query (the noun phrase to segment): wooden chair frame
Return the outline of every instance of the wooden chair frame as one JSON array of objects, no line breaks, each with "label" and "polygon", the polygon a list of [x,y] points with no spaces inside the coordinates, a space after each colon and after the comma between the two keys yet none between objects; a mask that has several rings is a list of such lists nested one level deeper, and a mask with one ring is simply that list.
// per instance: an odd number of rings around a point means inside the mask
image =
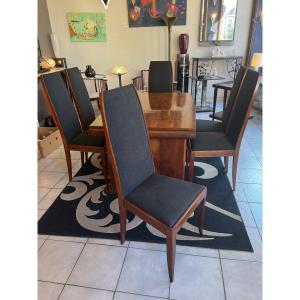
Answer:
[{"label": "wooden chair frame", "polygon": [[[203,230],[205,204],[207,190],[206,188],[198,195],[173,227],[169,227],[155,218],[145,211],[139,208],[133,204],[124,197],[121,185],[119,171],[116,162],[115,156],[113,151],[107,123],[105,116],[104,96],[101,96],[101,104],[102,108],[101,113],[104,126],[105,137],[107,142],[108,155],[111,163],[118,197],[120,220],[120,241],[122,245],[125,241],[127,209],[151,225],[162,233],[166,235],[167,245],[167,257],[169,277],[170,281],[173,282],[174,276],[174,269],[176,249],[176,235],[182,226],[196,209],[199,209],[200,213],[199,225],[199,231],[202,236]],[[148,142],[150,143],[149,135],[147,130]],[[154,162],[153,167],[155,171]]]},{"label": "wooden chair frame", "polygon": [[69,180],[70,182],[72,179],[72,173],[71,150],[76,151],[81,151],[81,164],[84,165],[84,153],[92,152],[93,153],[100,153],[103,165],[103,169],[105,181],[107,182],[107,172],[108,168],[107,163],[106,151],[105,147],[88,146],[71,144],[68,143],[61,124],[58,117],[55,109],[53,105],[46,86],[43,76],[41,76],[42,86],[43,86],[42,91],[44,97],[47,103],[51,113],[53,119],[60,132],[62,139],[66,158]]},{"label": "wooden chair frame", "polygon": [[[235,148],[231,150],[212,150],[192,151],[189,147],[189,151],[187,159],[189,162],[189,181],[192,182],[194,173],[194,162],[195,158],[200,157],[224,157],[224,162],[225,170],[228,171],[228,157],[233,156],[232,173],[232,181],[233,191],[235,191],[236,185],[236,181],[238,161],[240,148],[243,135],[247,125],[252,108],[253,103],[256,98],[257,93],[259,85],[258,81],[254,91],[245,117],[243,123],[242,127],[238,136],[237,142]],[[230,118],[231,120],[236,104],[236,100],[234,106],[231,112]],[[212,134],[223,135],[224,133],[213,132]],[[241,88],[240,86],[237,96],[237,98]],[[244,75],[243,81],[246,79]],[[228,123],[230,123],[230,119],[229,121]],[[226,131],[227,133],[227,128]]]}]

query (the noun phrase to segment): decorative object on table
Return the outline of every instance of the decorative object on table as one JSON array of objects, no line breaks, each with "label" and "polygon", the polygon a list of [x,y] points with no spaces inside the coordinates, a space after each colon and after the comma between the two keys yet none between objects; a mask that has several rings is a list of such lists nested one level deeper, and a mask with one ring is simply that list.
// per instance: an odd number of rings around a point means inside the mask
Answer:
[{"label": "decorative object on table", "polygon": [[184,34],[180,34],[179,37],[179,44],[180,54],[187,54],[187,52],[189,44],[189,35],[185,33]]},{"label": "decorative object on table", "polygon": [[96,73],[95,70],[90,66],[92,65],[87,65],[86,68],[85,73],[84,71],[85,76],[90,78],[95,77]]},{"label": "decorative object on table", "polygon": [[56,33],[52,32],[50,35],[50,37],[51,41],[54,54],[56,58],[59,58],[60,56],[60,49],[58,37]]},{"label": "decorative object on table", "polygon": [[40,60],[40,68],[44,70],[48,70],[52,69],[56,66],[55,61],[54,59],[50,58],[41,57]]},{"label": "decorative object on table", "polygon": [[237,9],[237,0],[201,0],[200,19],[200,44],[205,45],[232,45],[234,38],[235,28]]},{"label": "decorative object on table", "polygon": [[179,41],[178,39],[179,44],[180,54],[177,54],[176,70],[177,78],[177,90],[183,92],[188,92],[188,87],[189,67],[189,55],[187,54],[189,43],[189,35],[185,33],[179,35]]},{"label": "decorative object on table", "polygon": [[66,58],[60,57],[53,57],[54,62],[55,60],[56,66],[56,67],[65,68],[67,68],[67,65]]},{"label": "decorative object on table", "polygon": [[116,66],[112,69],[111,73],[118,76],[119,82],[119,86],[121,87],[122,85],[121,76],[129,72],[128,71],[124,66]]},{"label": "decorative object on table", "polygon": [[254,53],[251,61],[251,67],[257,71],[260,71],[260,68],[263,66],[262,61],[262,53]]},{"label": "decorative object on table", "polygon": [[212,52],[211,56],[214,57],[220,57],[224,56],[224,54],[222,50],[218,47],[214,47],[212,50]]},{"label": "decorative object on table", "polygon": [[102,3],[105,9],[108,9],[108,5],[109,7],[110,0],[101,0]]},{"label": "decorative object on table", "polygon": [[[104,192],[105,183],[103,177],[103,172],[99,155],[94,154],[77,173],[38,222],[38,234],[105,239],[119,240],[120,222],[118,204],[116,196],[108,195]],[[194,230],[197,225],[199,214],[197,213],[186,222],[178,234],[176,243],[183,246],[244,251],[253,252],[250,241],[233,192],[222,162],[220,158],[202,158],[195,161],[194,174],[194,182],[199,184],[206,185],[208,189],[206,204],[207,206],[204,225],[204,237],[196,236]],[[166,238],[162,236],[150,226],[130,213],[127,214],[128,219],[126,237],[127,241],[134,241],[164,244]],[[93,201],[94,195],[97,195],[97,201]],[[108,216],[107,222],[104,222],[104,216]]]},{"label": "decorative object on table", "polygon": [[160,26],[164,26],[165,24],[162,17],[167,15],[171,11],[175,11],[177,18],[173,25],[186,25],[186,20],[187,0],[143,0],[139,1],[133,0],[127,0],[128,10],[128,15],[129,27],[137,27]]},{"label": "decorative object on table", "polygon": [[67,14],[67,18],[70,37],[72,42],[106,42],[107,38],[106,36],[105,15],[104,13],[86,13],[72,12]]}]

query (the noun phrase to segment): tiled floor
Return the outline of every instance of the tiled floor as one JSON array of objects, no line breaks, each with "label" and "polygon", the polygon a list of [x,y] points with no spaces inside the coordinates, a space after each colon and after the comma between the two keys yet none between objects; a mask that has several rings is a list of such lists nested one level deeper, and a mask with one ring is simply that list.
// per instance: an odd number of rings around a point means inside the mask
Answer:
[{"label": "tiled floor", "polygon": [[[132,242],[126,242],[123,247],[116,241],[96,239],[74,238],[47,236],[38,236],[38,300],[84,300],[104,299],[128,300],[174,299],[187,300],[191,299],[212,300],[261,300],[262,280],[262,127],[261,113],[253,111],[254,119],[250,120],[246,129],[240,153],[237,183],[237,188],[235,195],[255,253],[234,251],[196,248],[178,246],[175,267],[175,282],[169,285],[165,249],[164,245]],[[39,160],[38,203],[38,216],[42,216],[68,181],[66,165],[64,159],[63,149],[59,148],[47,157]],[[80,158],[78,153],[74,152],[72,156],[74,174],[80,167]],[[197,118],[208,118],[208,114],[198,114]]]}]

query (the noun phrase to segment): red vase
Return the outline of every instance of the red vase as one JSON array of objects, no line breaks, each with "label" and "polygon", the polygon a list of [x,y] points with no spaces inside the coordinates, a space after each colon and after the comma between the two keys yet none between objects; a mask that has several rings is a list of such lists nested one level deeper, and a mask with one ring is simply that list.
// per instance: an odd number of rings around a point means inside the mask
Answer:
[{"label": "red vase", "polygon": [[180,54],[186,54],[188,49],[189,41],[189,35],[187,34],[180,34],[179,37],[179,44]]}]

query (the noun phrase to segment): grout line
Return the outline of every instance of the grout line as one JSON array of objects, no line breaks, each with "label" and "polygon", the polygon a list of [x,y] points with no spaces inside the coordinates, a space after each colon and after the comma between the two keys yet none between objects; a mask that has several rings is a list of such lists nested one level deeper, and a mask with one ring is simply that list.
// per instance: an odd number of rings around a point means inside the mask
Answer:
[{"label": "grout line", "polygon": [[156,296],[151,296],[143,294],[130,292],[117,291],[115,292],[121,293],[126,295],[127,294],[134,295],[143,296],[155,299],[168,299],[170,298],[166,298],[161,296],[160,297]]},{"label": "grout line", "polygon": [[220,254],[220,251],[218,251],[219,255],[219,260],[221,271],[223,286],[224,297],[225,299],[226,300],[227,296],[226,298],[226,293],[225,284],[223,271],[222,266],[222,262]]},{"label": "grout line", "polygon": [[116,293],[119,282],[121,275],[125,262],[125,260],[127,256],[128,250],[129,249],[127,246],[126,251],[123,262],[121,268],[118,278],[115,288],[113,296],[114,299],[115,293]]}]

